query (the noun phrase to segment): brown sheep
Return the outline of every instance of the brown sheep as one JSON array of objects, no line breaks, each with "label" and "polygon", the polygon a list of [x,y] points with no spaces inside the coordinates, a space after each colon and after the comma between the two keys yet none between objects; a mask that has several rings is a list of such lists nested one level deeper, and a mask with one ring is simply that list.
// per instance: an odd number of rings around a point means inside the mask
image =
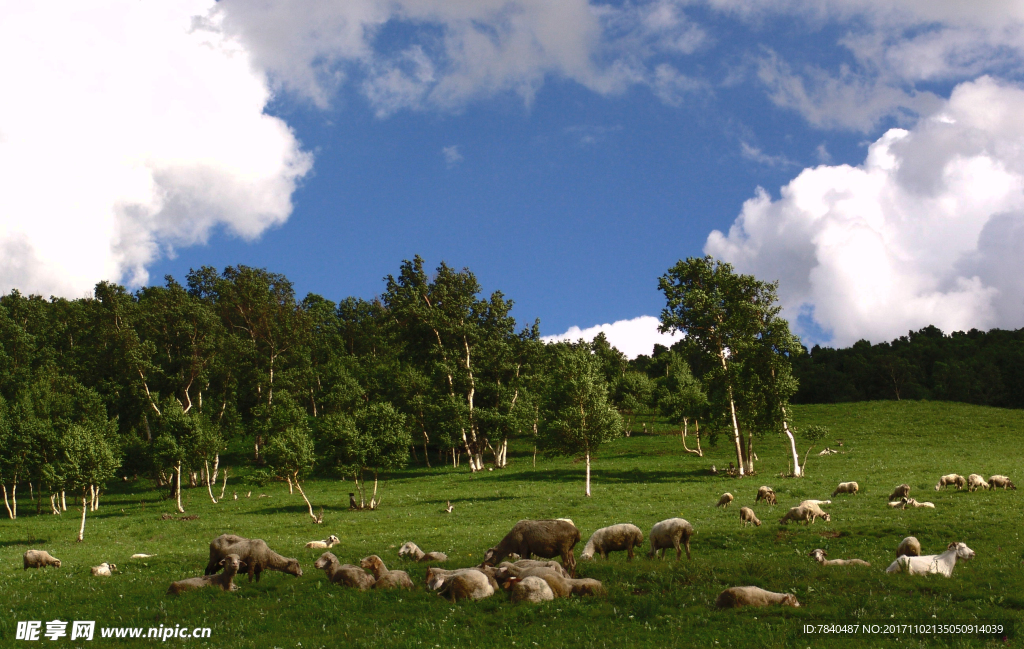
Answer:
[{"label": "brown sheep", "polygon": [[184,591],[202,588],[211,585],[215,585],[225,592],[234,591],[240,588],[233,582],[233,578],[245,565],[237,554],[228,554],[220,563],[224,570],[221,574],[190,578],[173,582],[168,589],[167,594],[177,595]]},{"label": "brown sheep", "polygon": [[889,494],[888,500],[891,501],[899,500],[903,498],[908,497],[911,489],[910,484],[905,484],[898,485],[890,495]]},{"label": "brown sheep", "polygon": [[740,519],[744,528],[747,524],[752,523],[756,526],[761,526],[761,521],[756,516],[753,510],[747,507],[742,507],[740,511]]},{"label": "brown sheep", "polygon": [[61,561],[54,557],[44,550],[29,550],[24,553],[23,560],[24,569],[45,567],[49,566],[61,568]]},{"label": "brown sheep", "polygon": [[573,548],[581,538],[579,530],[570,522],[562,520],[552,520],[522,520],[516,523],[507,535],[495,546],[487,550],[482,565],[494,566],[511,553],[516,553],[527,560],[533,555],[549,559],[560,555],[564,567],[574,576],[576,564]]},{"label": "brown sheep", "polygon": [[360,567],[366,569],[370,569],[373,573],[375,580],[373,587],[375,589],[405,588],[409,589],[413,588],[413,584],[409,576],[405,571],[395,570],[388,570],[382,560],[378,555],[371,555],[361,560]]},{"label": "brown sheep", "polygon": [[845,482],[839,483],[838,487],[831,495],[832,498],[839,494],[849,494],[853,495],[857,494],[859,490],[859,486],[857,482],[851,482]]},{"label": "brown sheep", "polygon": [[452,576],[444,581],[438,588],[440,596],[445,597],[454,603],[463,599],[482,599],[493,595],[498,589],[497,583],[493,577],[473,568],[463,571],[458,571]]},{"label": "brown sheep", "polygon": [[348,564],[341,564],[339,559],[332,552],[324,552],[314,564],[315,568],[324,570],[329,582],[365,590],[372,588],[375,584],[375,578],[358,567]]},{"label": "brown sheep", "polygon": [[425,552],[418,547],[414,542],[406,542],[399,548],[398,557],[409,557],[415,561],[420,562],[445,562],[449,559],[446,554],[438,551],[434,552]]},{"label": "brown sheep", "polygon": [[638,526],[623,523],[610,526],[596,530],[589,539],[580,557],[582,559],[592,559],[595,553],[606,559],[609,552],[627,550],[627,559],[632,560],[634,555],[633,548],[642,545],[644,538],[643,534]]},{"label": "brown sheep", "polygon": [[204,574],[211,575],[219,571],[222,565],[221,560],[229,554],[238,554],[243,562],[247,565],[247,572],[250,583],[254,577],[259,583],[261,571],[266,570],[277,570],[297,577],[303,575],[297,559],[283,557],[269,548],[263,539],[249,539],[235,535],[224,534],[210,542],[210,558]]},{"label": "brown sheep", "polygon": [[989,489],[1001,488],[1005,490],[1008,488],[1013,490],[1017,490],[1015,486],[1007,476],[999,475],[992,475],[988,481]]},{"label": "brown sheep", "polygon": [[801,607],[793,594],[787,593],[776,593],[752,586],[729,588],[720,593],[716,600],[716,606],[720,608],[729,608],[747,606],[763,607],[773,605],[783,605],[795,607]]}]

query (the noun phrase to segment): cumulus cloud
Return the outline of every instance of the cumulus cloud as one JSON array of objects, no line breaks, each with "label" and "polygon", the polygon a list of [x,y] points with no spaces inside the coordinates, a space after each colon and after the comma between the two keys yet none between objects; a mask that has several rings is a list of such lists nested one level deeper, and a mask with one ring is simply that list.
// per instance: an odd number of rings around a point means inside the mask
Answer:
[{"label": "cumulus cloud", "polygon": [[217,19],[206,18],[214,2],[145,3],[111,0],[99,3],[7,4],[0,12],[0,60],[0,87],[4,88],[0,116],[0,289],[80,297],[103,279],[139,284],[147,280],[146,264],[177,246],[202,242],[219,226],[249,240],[287,219],[291,211],[291,194],[312,163],[285,123],[262,112],[271,96],[267,83],[238,42],[224,34]]},{"label": "cumulus cloud", "polygon": [[886,340],[932,323],[947,331],[994,327],[1017,328],[1024,324],[1024,183],[1024,89],[984,77],[955,87],[949,100],[911,130],[891,129],[871,145],[863,164],[807,168],[781,190],[781,197],[775,201],[761,188],[746,204],[727,235],[715,230],[707,239],[705,251],[763,279],[780,279],[780,299],[790,320],[803,324],[804,335],[819,329],[831,333],[833,345],[848,345],[859,339]]},{"label": "cumulus cloud", "polygon": [[451,145],[442,148],[442,155],[448,167],[452,167],[463,161],[465,159],[459,150],[458,145]]},{"label": "cumulus cloud", "polygon": [[679,334],[664,334],[658,332],[659,319],[652,316],[640,316],[632,319],[597,325],[583,329],[577,326],[570,327],[566,332],[556,335],[541,337],[547,343],[567,341],[572,342],[582,339],[590,342],[600,333],[604,333],[610,344],[631,359],[641,354],[650,355],[656,343],[669,347],[679,339]]}]

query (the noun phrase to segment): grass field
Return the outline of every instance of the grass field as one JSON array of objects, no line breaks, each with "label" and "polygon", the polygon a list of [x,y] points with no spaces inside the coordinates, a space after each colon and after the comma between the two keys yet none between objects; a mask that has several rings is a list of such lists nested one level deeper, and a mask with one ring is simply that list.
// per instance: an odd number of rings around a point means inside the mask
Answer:
[{"label": "grass field", "polygon": [[[858,635],[840,638],[804,634],[804,624],[851,622],[956,623],[986,620],[1016,623],[1018,633],[1007,640],[1018,647],[1024,638],[1024,568],[1020,535],[1024,492],[934,492],[933,487],[942,473],[1004,474],[1024,484],[1024,412],[922,401],[794,407],[795,425],[824,424],[844,443],[843,454],[807,460],[808,478],[786,480],[787,448],[781,436],[757,440],[758,475],[741,479],[709,475],[709,466],[727,467],[732,447],[724,437],[701,458],[683,453],[679,438],[662,426],[607,445],[594,461],[592,499],[583,497],[583,463],[539,457],[534,469],[530,449],[518,448],[508,469],[471,475],[466,468],[410,468],[383,483],[383,508],[373,512],[348,512],[349,481],[311,480],[304,486],[315,507],[325,506],[325,524],[311,525],[300,497],[280,482],[257,488],[233,477],[227,487],[242,497],[212,505],[203,489],[185,490],[186,512],[200,517],[192,521],[160,521],[174,506],[149,481],[112,485],[86,526],[84,543],[75,543],[80,508],[60,516],[38,515],[21,487],[18,520],[0,519],[0,646],[32,646],[14,639],[18,620],[96,620],[97,627],[177,625],[212,628],[210,639],[170,640],[186,646],[237,647],[535,647],[643,647],[1006,646],[1003,641],[972,636]],[[565,599],[538,605],[510,605],[504,596],[453,605],[421,589],[426,568],[397,559],[397,547],[406,540],[450,555],[449,567],[471,566],[521,518],[571,517],[584,535],[576,555],[595,528],[630,521],[648,532],[654,522],[677,515],[695,527],[692,561],[650,560],[643,554],[631,563],[619,552],[608,561],[580,562],[580,575],[602,580],[609,591],[606,598]],[[274,550],[299,559],[305,574],[298,578],[271,571],[231,595],[209,589],[174,597],[164,595],[170,581],[203,573],[210,540],[224,532],[265,539]],[[334,533],[342,540],[333,551],[346,563],[376,552],[394,569],[407,569],[418,586],[413,592],[357,592],[330,585],[312,564],[321,551],[303,549],[304,542]],[[951,579],[884,574],[901,539],[909,534],[918,537],[926,554],[942,552],[950,541],[965,541],[978,554],[973,561],[958,564]],[[738,584],[794,593],[804,607],[718,611],[712,606],[718,592]],[[777,522],[787,508],[806,498],[826,499],[842,480],[857,480],[861,494],[833,498],[831,522],[780,527]],[[738,513],[764,483],[776,488],[779,506],[753,506],[764,526],[741,528]],[[892,511],[885,496],[902,481],[911,484],[913,496],[936,503],[936,509]],[[45,548],[64,562],[61,569],[21,570],[21,556],[28,548]],[[861,557],[872,567],[821,568],[806,555],[820,546],[833,558]],[[41,639],[45,646],[139,645],[156,641],[97,639],[90,642]],[[108,580],[90,577],[89,567],[104,561],[116,563],[120,571]],[[713,506],[726,490],[737,498],[725,511]],[[142,561],[127,558],[135,551],[158,555]],[[454,513],[441,513],[446,500],[452,500]]]}]

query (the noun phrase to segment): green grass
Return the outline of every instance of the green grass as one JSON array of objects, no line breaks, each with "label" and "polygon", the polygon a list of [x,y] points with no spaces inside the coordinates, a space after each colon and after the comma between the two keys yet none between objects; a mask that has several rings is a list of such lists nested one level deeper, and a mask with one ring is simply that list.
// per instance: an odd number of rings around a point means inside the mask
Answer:
[{"label": "green grass", "polygon": [[[101,626],[211,626],[212,638],[185,642],[192,647],[478,647],[814,647],[841,644],[835,637],[804,636],[803,624],[849,621],[965,622],[979,620],[1013,621],[1024,634],[1021,527],[1023,492],[935,492],[932,488],[942,473],[1002,473],[1024,483],[1024,412],[941,403],[880,402],[794,408],[795,425],[824,424],[844,443],[840,456],[809,456],[806,479],[781,479],[789,455],[782,436],[755,440],[759,474],[742,479],[708,475],[710,465],[727,466],[732,454],[728,438],[700,458],[683,453],[679,438],[663,426],[647,426],[663,434],[637,435],[608,444],[594,461],[592,499],[583,497],[583,463],[539,457],[534,469],[527,448],[518,448],[509,469],[470,474],[466,468],[411,468],[382,483],[384,506],[376,512],[347,512],[349,482],[318,480],[304,486],[315,507],[325,506],[325,525],[312,526],[299,495],[290,495],[283,482],[256,488],[232,477],[225,501],[214,506],[203,489],[185,490],[186,509],[195,521],[160,521],[174,505],[147,481],[111,485],[99,511],[88,517],[84,543],[74,543],[79,520],[72,508],[61,517],[35,514],[22,486],[19,519],[0,521],[0,646],[28,646],[14,640],[17,620],[94,620]],[[539,605],[510,605],[504,596],[453,605],[421,589],[426,568],[397,559],[397,547],[406,540],[450,554],[449,566],[472,566],[520,518],[571,517],[584,535],[577,554],[593,529],[618,522],[634,522],[647,533],[653,523],[678,515],[695,527],[692,561],[638,559],[629,564],[621,552],[608,561],[580,562],[580,575],[602,579],[609,591],[607,598],[565,599]],[[265,539],[277,552],[300,559],[305,573],[300,579],[274,572],[230,595],[209,589],[174,598],[164,594],[170,581],[203,573],[210,540],[225,531]],[[334,551],[346,563],[376,552],[392,568],[407,569],[419,587],[413,592],[358,592],[330,585],[312,565],[320,551],[303,549],[304,542],[334,533],[342,539]],[[884,574],[900,540],[909,534],[919,538],[926,554],[941,552],[950,541],[964,541],[978,553],[974,561],[958,564],[952,579]],[[712,606],[718,591],[737,584],[794,592],[804,608],[719,611]],[[832,522],[780,527],[776,521],[803,498],[826,498],[842,480],[858,480],[862,493],[833,499]],[[944,638],[857,636],[841,640],[842,646],[1003,646],[1003,642],[966,637]],[[775,487],[780,506],[755,505],[763,527],[742,529],[738,517],[739,506],[751,505],[761,483]],[[935,510],[892,511],[884,503],[893,486],[908,482],[915,497],[937,503]],[[61,569],[21,570],[21,555],[28,548],[45,548],[65,562]],[[871,568],[821,568],[806,555],[817,546],[827,549],[831,558],[858,557],[872,562]],[[121,570],[110,579],[91,578],[88,567],[105,561],[116,563]],[[737,497],[726,511],[713,506],[725,490]],[[97,639],[82,646],[146,643]],[[158,554],[145,561],[127,559],[134,551]],[[441,512],[449,498],[456,508],[450,516]],[[73,646],[66,638],[53,646]]]}]

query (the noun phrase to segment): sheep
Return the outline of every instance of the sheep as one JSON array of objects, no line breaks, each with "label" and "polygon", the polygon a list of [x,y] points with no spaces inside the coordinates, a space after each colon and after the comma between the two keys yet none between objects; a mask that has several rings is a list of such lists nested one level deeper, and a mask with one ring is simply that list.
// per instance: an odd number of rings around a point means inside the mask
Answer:
[{"label": "sheep", "polygon": [[1007,489],[1007,488],[1016,490],[1015,486],[1007,476],[999,475],[992,475],[988,481],[989,488],[992,489],[998,488]]},{"label": "sheep", "polygon": [[223,558],[220,563],[224,570],[221,574],[210,576],[195,577],[173,582],[168,589],[167,594],[177,595],[184,591],[197,589],[212,585],[216,585],[226,592],[238,590],[238,586],[232,580],[239,570],[245,567],[245,564],[237,554],[232,553]]},{"label": "sheep", "polygon": [[457,569],[452,570],[434,567],[428,568],[425,579],[425,583],[428,590],[439,590],[444,584],[447,581],[459,574],[472,571],[479,572],[492,577],[498,574],[499,570],[493,567],[481,565],[481,566]]},{"label": "sheep", "polygon": [[836,489],[831,495],[832,498],[839,494],[846,494],[855,495],[859,490],[859,486],[857,482],[841,482]]},{"label": "sheep", "polygon": [[903,483],[905,484],[898,485],[890,495],[889,494],[888,500],[891,501],[898,500],[905,497],[909,496],[910,489],[910,485]]},{"label": "sheep", "polygon": [[266,570],[275,570],[291,574],[297,577],[302,576],[302,571],[297,560],[293,558],[286,558],[271,550],[262,539],[249,539],[235,535],[223,534],[210,543],[210,558],[204,574],[208,575],[215,574],[220,568],[222,559],[230,553],[238,554],[247,566],[247,571],[250,583],[254,577],[259,583],[261,571]]},{"label": "sheep", "polygon": [[904,497],[897,501],[888,502],[888,507],[896,509],[905,509],[909,501],[908,499]]},{"label": "sheep", "polygon": [[340,539],[334,535],[330,535],[327,539],[323,540],[313,541],[308,542],[304,547],[314,549],[326,549],[331,548],[341,542]]},{"label": "sheep", "polygon": [[770,505],[776,505],[777,503],[776,495],[773,489],[768,486],[761,486],[758,490],[755,503],[765,500]]},{"label": "sheep", "polygon": [[800,503],[801,506],[805,505],[809,505],[817,507],[824,505],[830,505],[832,500],[805,500]]},{"label": "sheep", "polygon": [[494,566],[509,554],[514,552],[527,559],[534,554],[543,558],[561,557],[563,566],[574,576],[576,563],[573,548],[580,539],[580,532],[571,522],[562,520],[521,520],[515,524],[508,534],[495,546],[487,550],[482,565]]},{"label": "sheep", "polygon": [[793,594],[787,593],[776,593],[752,586],[728,588],[720,593],[716,600],[716,606],[720,608],[729,608],[747,606],[765,607],[772,605],[783,605],[795,607],[801,606]]},{"label": "sheep", "polygon": [[722,495],[718,501],[716,507],[727,507],[734,499],[733,495],[727,492]]},{"label": "sheep", "polygon": [[556,597],[567,597],[571,595],[605,595],[605,590],[600,581],[592,579],[576,579],[565,577],[555,570],[550,568],[527,568],[516,573],[504,567],[495,577],[496,581],[500,583],[515,579],[524,579],[528,577],[536,577],[545,580]]},{"label": "sheep", "polygon": [[740,511],[740,519],[744,528],[747,524],[752,523],[756,526],[761,526],[761,521],[756,516],[753,510],[747,507],[742,507]]},{"label": "sheep", "polygon": [[375,578],[359,568],[349,564],[341,564],[339,559],[332,552],[324,552],[314,563],[315,568],[324,570],[329,582],[357,588],[364,591],[372,588],[375,584]]},{"label": "sheep", "polygon": [[915,537],[911,536],[903,539],[899,545],[897,551],[897,558],[901,556],[921,556],[921,546],[919,541]]},{"label": "sheep", "polygon": [[[555,561],[545,561],[521,559],[513,563],[503,562],[497,566],[498,569],[505,568],[509,570],[514,576],[520,576],[519,573],[525,570],[533,568],[550,568],[559,574],[564,577],[569,578],[569,574],[562,565]],[[477,569],[482,569],[487,567],[482,565],[477,567]]]},{"label": "sheep", "polygon": [[116,564],[109,564],[105,562],[97,566],[91,567],[91,572],[92,576],[112,576],[112,571],[116,570]]},{"label": "sheep", "polygon": [[515,603],[523,601],[533,603],[538,603],[544,601],[552,601],[554,598],[554,594],[547,582],[539,577],[531,576],[522,579],[512,578],[505,583],[504,587],[510,591],[510,602]]},{"label": "sheep", "polygon": [[973,492],[980,488],[981,489],[988,489],[989,487],[988,483],[984,480],[982,476],[977,474],[970,474],[967,479],[969,492]]},{"label": "sheep", "polygon": [[809,556],[813,557],[818,563],[824,566],[844,566],[849,565],[868,566],[872,565],[870,563],[860,559],[842,559],[828,560],[826,559],[827,553],[824,549],[819,548],[812,551]]},{"label": "sheep", "polygon": [[[499,587],[493,577],[473,568],[462,571],[458,571],[452,576],[444,580],[438,587],[439,595],[447,598],[454,603],[462,599],[482,599],[493,595]],[[438,569],[430,568],[428,572]]]},{"label": "sheep", "polygon": [[627,560],[632,560],[634,556],[633,548],[641,546],[644,539],[643,531],[635,525],[623,523],[602,528],[595,531],[590,538],[580,556],[581,559],[588,560],[594,557],[595,552],[606,559],[609,552],[627,550]]},{"label": "sheep", "polygon": [[406,542],[399,548],[398,557],[409,557],[418,562],[445,562],[449,559],[446,554],[442,552],[423,552],[414,542]]},{"label": "sheep", "polygon": [[154,557],[158,555],[139,553],[138,553],[131,555],[130,559],[144,559]]},{"label": "sheep", "polygon": [[24,553],[23,560],[24,569],[33,568],[37,568],[49,566],[61,568],[61,560],[54,557],[44,550],[29,550]]},{"label": "sheep", "polygon": [[920,502],[915,499],[911,498],[905,498],[905,503],[916,508],[935,508],[934,503],[928,502]]},{"label": "sheep", "polygon": [[935,490],[938,491],[948,485],[954,485],[959,492],[966,484],[966,480],[963,476],[956,474],[948,474],[941,477],[939,481],[935,486]]},{"label": "sheep", "polygon": [[673,518],[657,522],[652,528],[649,536],[651,548],[648,556],[653,559],[660,549],[663,560],[666,548],[674,548],[677,552],[677,561],[681,559],[681,543],[685,548],[688,559],[692,560],[690,545],[690,539],[695,533],[690,523],[681,518]]},{"label": "sheep", "polygon": [[786,514],[780,520],[780,524],[786,524],[790,521],[804,521],[809,524],[814,523],[817,517],[822,517],[828,522],[830,519],[829,515],[818,508],[809,506],[799,506],[790,508]]},{"label": "sheep", "polygon": [[822,501],[807,500],[802,502],[799,506],[806,508],[812,512],[811,523],[815,522],[816,518],[820,517],[827,522],[831,521],[830,514],[822,510],[817,503]]},{"label": "sheep", "polygon": [[405,588],[409,589],[413,588],[413,584],[409,576],[405,571],[395,570],[388,570],[382,560],[378,555],[371,555],[360,560],[360,567],[366,569],[370,569],[373,573],[375,580],[373,587],[375,589]]},{"label": "sheep", "polygon": [[886,573],[906,572],[912,575],[941,574],[949,578],[958,559],[969,560],[975,557],[975,552],[963,543],[955,542],[949,544],[946,552],[938,555],[916,556],[900,556],[886,569]]}]

